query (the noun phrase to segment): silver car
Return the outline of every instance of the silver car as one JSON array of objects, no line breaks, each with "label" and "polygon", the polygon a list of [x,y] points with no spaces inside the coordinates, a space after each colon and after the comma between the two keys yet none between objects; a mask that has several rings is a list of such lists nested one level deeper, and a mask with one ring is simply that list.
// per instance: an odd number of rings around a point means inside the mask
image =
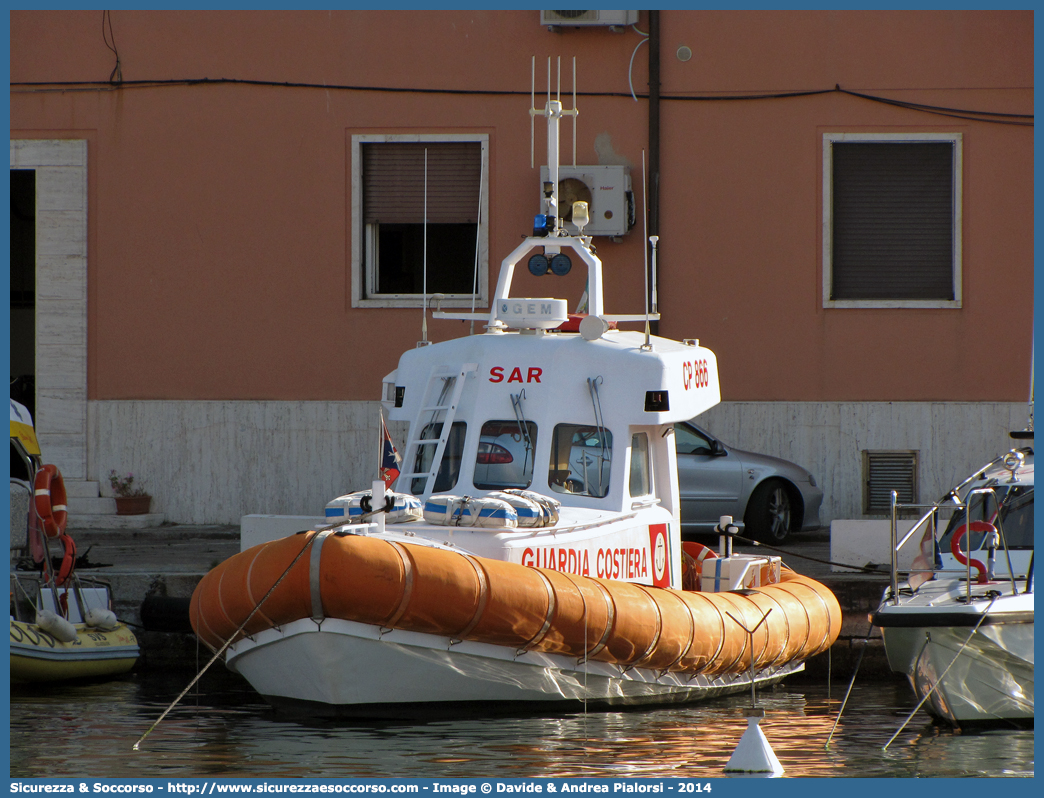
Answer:
[{"label": "silver car", "polygon": [[819,515],[823,494],[811,473],[789,461],[727,447],[707,432],[688,421],[674,425],[681,499],[681,517],[683,537],[711,533],[722,515],[729,515],[744,525],[743,536],[771,544],[783,543],[795,531],[817,529],[820,525]]}]

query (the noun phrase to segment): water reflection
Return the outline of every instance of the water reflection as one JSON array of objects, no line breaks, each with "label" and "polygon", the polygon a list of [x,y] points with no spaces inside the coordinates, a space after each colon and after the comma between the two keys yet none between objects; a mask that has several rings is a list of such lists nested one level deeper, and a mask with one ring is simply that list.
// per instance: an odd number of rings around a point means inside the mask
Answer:
[{"label": "water reflection", "polygon": [[[23,692],[11,696],[11,775],[15,777],[311,777],[619,777],[718,778],[747,725],[742,710],[750,704],[749,696],[726,698],[691,707],[546,717],[499,718],[421,723],[306,723],[277,716],[245,684],[225,678],[206,683],[200,694],[188,696],[134,753],[132,746],[184,685],[169,679],[133,677],[105,684]],[[828,751],[823,749],[842,698],[836,684],[832,697],[822,684],[790,684],[758,695],[767,715],[761,725],[788,777],[1033,776],[1033,730],[960,735],[917,716],[887,751],[880,750],[913,706],[905,683],[869,682],[857,684]],[[61,740],[61,745],[40,745],[40,740]]]}]

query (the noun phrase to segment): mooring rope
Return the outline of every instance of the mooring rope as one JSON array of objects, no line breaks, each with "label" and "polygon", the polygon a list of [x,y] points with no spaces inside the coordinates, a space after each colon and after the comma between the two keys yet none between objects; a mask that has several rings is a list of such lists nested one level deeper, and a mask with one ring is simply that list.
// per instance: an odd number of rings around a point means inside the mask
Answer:
[{"label": "mooring rope", "polygon": [[827,740],[824,746],[824,750],[828,750],[833,736],[835,732],[852,691],[859,669],[873,632],[873,624],[871,623],[868,629],[868,632],[863,642],[863,646],[858,657],[846,694]]},{"label": "mooring rope", "polygon": [[[138,751],[142,742],[189,692],[214,662],[222,655],[232,642],[259,610],[263,604],[309,548],[320,532],[316,531],[308,538],[305,544],[289,565],[239,626],[216,652],[203,668],[139,739],[133,746],[133,751]],[[331,529],[344,524],[339,524],[327,529]]]},{"label": "mooring rope", "polygon": [[733,539],[760,548],[764,548],[783,555],[791,556],[819,563],[857,571],[865,573],[888,575],[883,571],[873,567],[845,564],[801,554],[793,551],[777,548],[759,541],[747,538],[737,535],[732,535]]}]

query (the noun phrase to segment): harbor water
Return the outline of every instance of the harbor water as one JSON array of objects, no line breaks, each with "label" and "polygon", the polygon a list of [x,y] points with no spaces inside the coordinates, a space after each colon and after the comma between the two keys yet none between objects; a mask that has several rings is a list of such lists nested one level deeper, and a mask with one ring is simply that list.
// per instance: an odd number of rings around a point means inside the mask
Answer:
[{"label": "harbor water", "polygon": [[[230,676],[209,673],[145,739],[137,752],[132,748],[189,682],[190,676],[137,674],[109,683],[12,691],[10,713],[10,774],[12,778],[373,778],[719,778],[746,726],[750,694],[677,708],[404,723],[308,722],[277,715],[243,682]],[[886,750],[881,750],[914,708],[913,696],[903,681],[857,681],[828,748],[826,744],[848,686],[847,676],[841,684],[794,680],[758,694],[757,702],[766,711],[761,727],[789,777],[1032,777],[1034,773],[1034,731],[1010,729],[963,734],[934,724],[920,711]]]}]

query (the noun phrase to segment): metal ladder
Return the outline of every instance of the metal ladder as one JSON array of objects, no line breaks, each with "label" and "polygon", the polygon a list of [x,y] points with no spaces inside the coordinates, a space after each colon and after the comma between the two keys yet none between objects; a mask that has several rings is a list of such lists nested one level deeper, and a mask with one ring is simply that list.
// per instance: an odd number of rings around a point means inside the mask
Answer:
[{"label": "metal ladder", "polygon": [[[435,447],[428,471],[417,471],[399,474],[399,484],[416,495],[428,496],[432,492],[456,413],[458,403],[468,375],[477,371],[478,363],[469,363],[458,366],[439,365],[433,368],[426,387],[421,406],[410,430],[412,436],[408,441],[403,466],[415,469],[422,447]],[[438,438],[421,438],[427,429],[441,421],[442,427]],[[412,490],[412,481],[417,478],[425,478],[424,490],[419,494]]]}]

